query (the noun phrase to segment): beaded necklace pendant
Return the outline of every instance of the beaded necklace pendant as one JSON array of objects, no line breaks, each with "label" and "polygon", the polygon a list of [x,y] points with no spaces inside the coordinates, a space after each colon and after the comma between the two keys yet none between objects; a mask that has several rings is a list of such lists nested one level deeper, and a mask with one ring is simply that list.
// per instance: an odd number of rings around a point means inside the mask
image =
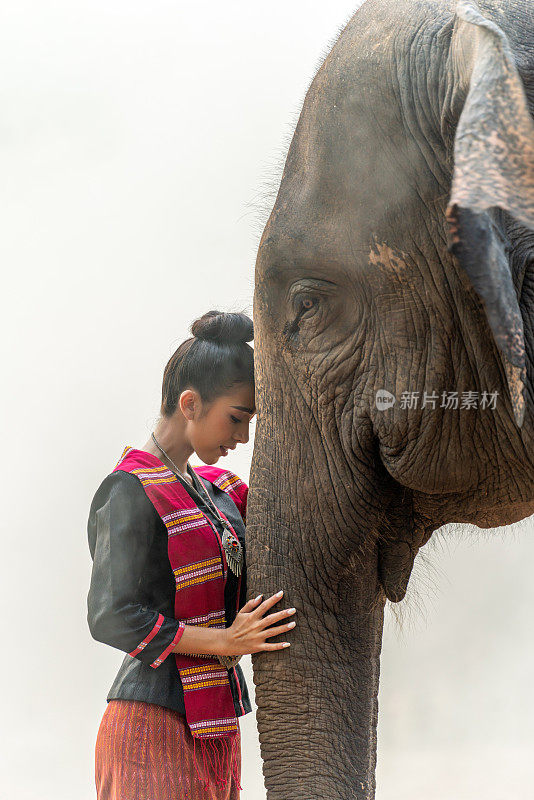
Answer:
[{"label": "beaded necklace pendant", "polygon": [[221,514],[219,510],[212,500],[204,485],[192,469],[188,472],[193,479],[195,485],[194,487],[212,509],[224,528],[222,539],[222,546],[224,550],[229,569],[237,576],[241,574],[244,558],[242,545],[230,524]]},{"label": "beaded necklace pendant", "polygon": [[236,535],[225,520],[223,520],[224,530],[222,541],[222,546],[225,552],[227,562],[229,567],[236,576],[240,575],[242,570],[243,556],[243,548]]}]

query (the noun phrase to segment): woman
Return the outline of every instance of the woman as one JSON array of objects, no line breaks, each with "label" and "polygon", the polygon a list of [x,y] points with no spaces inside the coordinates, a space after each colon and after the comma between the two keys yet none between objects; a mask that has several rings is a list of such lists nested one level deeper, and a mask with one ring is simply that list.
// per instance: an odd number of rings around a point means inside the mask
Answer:
[{"label": "woman", "polygon": [[[249,424],[255,412],[253,350],[247,343],[253,338],[252,322],[246,315],[211,311],[191,325],[193,337],[183,342],[168,362],[163,375],[161,415],[153,433],[142,449],[126,447],[113,472],[104,479],[93,500],[87,527],[93,566],[88,599],[88,622],[93,637],[127,653],[110,690],[96,742],[96,783],[98,800],[234,800],[239,796],[241,759],[238,717],[251,711],[247,687],[237,660],[244,654],[274,650],[290,646],[288,642],[272,643],[266,640],[290,629],[296,623],[286,621],[295,608],[264,615],[281,599],[281,591],[260,603],[262,595],[246,603],[245,539],[247,486],[232,472],[212,466],[239,443],[247,443]],[[187,461],[194,451],[207,466],[192,468]]]}]

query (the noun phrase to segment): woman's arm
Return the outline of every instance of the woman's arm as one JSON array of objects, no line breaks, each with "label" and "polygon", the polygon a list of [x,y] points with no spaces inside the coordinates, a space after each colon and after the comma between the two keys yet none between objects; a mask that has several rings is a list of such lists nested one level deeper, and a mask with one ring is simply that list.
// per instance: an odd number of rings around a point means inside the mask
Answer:
[{"label": "woman's arm", "polygon": [[88,524],[89,545],[93,562],[90,586],[87,599],[87,620],[93,638],[128,653],[155,669],[167,658],[184,633],[184,623],[147,606],[140,602],[139,585],[146,568],[147,558],[152,545],[159,518],[137,477],[121,472],[114,472],[105,479],[93,499]]},{"label": "woman's arm", "polygon": [[228,649],[228,638],[226,635],[226,629],[208,628],[185,624],[183,634],[173,648],[173,652],[186,654],[199,655],[232,655]]},{"label": "woman's arm", "polygon": [[[283,592],[279,592],[260,603],[262,595],[248,601],[238,613],[231,627],[226,629],[204,628],[186,625],[180,640],[173,649],[174,652],[228,656],[250,654],[258,652],[277,650],[290,646],[289,642],[268,643],[265,639],[287,632],[297,624],[293,621],[286,623],[286,619],[295,613],[295,608],[285,609],[264,617],[263,614],[271,608],[281,599]],[[271,628],[272,624],[280,621],[285,623]]]}]

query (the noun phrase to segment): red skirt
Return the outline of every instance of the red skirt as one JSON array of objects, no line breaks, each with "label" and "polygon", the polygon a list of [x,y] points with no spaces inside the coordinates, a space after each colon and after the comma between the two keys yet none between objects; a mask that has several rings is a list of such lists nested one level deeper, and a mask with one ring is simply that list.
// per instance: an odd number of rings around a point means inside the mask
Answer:
[{"label": "red skirt", "polygon": [[184,716],[177,712],[151,703],[127,700],[110,700],[104,713],[98,732],[95,753],[95,769],[97,800],[238,800],[240,793],[239,777],[241,768],[240,732],[234,745],[237,749],[237,767],[231,770],[228,743],[219,739],[211,739],[205,754],[197,738],[193,738]]}]

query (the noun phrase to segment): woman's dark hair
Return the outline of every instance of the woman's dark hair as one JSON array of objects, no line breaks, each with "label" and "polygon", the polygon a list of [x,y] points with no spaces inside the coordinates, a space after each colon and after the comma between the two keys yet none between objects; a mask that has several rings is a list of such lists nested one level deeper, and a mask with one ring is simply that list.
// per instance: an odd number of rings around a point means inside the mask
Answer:
[{"label": "woman's dark hair", "polygon": [[254,384],[254,373],[253,350],[247,343],[253,339],[253,322],[245,313],[227,313],[212,310],[193,322],[190,329],[193,336],[182,343],[170,358],[165,368],[163,377],[161,413],[165,416],[171,416],[176,409],[181,392],[189,388],[196,389],[204,402],[210,402],[238,384]]}]

